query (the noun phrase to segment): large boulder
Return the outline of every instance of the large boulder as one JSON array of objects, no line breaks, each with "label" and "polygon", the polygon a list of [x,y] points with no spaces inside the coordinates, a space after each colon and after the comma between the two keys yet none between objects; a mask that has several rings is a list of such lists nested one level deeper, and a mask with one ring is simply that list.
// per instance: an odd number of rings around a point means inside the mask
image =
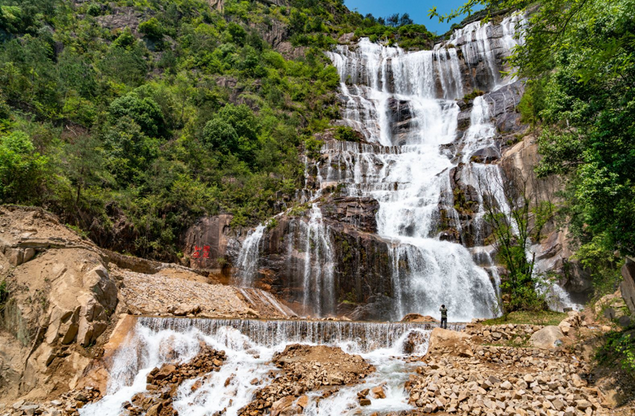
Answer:
[{"label": "large boulder", "polygon": [[463,357],[469,357],[473,356],[473,352],[470,343],[471,336],[464,332],[460,332],[438,328],[434,328],[430,335],[428,353],[430,355],[446,355],[448,354]]},{"label": "large boulder", "polygon": [[219,215],[200,218],[196,223],[187,230],[184,240],[184,252],[190,263],[190,267],[201,269],[218,269],[223,267],[231,240],[228,236],[231,221],[233,217],[230,215]]},{"label": "large boulder", "polygon": [[621,318],[630,316],[630,312],[626,302],[619,290],[618,289],[615,293],[604,296],[597,301],[594,306],[594,311],[597,318],[604,318],[613,321],[619,321]]},{"label": "large boulder", "polygon": [[625,264],[622,269],[623,282],[620,287],[622,296],[631,313],[631,314],[635,315],[635,261],[627,256]]},{"label": "large boulder", "polygon": [[557,326],[548,326],[534,333],[531,337],[529,341],[532,346],[539,348],[548,349],[552,349],[558,347],[564,337],[562,330]]}]

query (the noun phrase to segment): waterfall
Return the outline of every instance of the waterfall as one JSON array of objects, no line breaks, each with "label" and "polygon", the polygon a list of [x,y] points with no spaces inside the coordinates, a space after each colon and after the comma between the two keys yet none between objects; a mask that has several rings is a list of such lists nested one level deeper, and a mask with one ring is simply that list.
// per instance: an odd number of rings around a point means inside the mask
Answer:
[{"label": "waterfall", "polygon": [[308,224],[303,224],[305,237],[304,258],[303,295],[302,303],[305,312],[311,311],[314,315],[319,316],[331,315],[335,313],[336,298],[334,291],[334,257],[328,229],[323,222],[322,213],[318,205],[313,203]]},{"label": "waterfall", "polygon": [[[453,192],[448,173],[458,165],[444,147],[456,143],[464,182],[478,190],[484,181],[493,188],[489,191],[503,212],[510,212],[502,190],[502,177],[498,166],[473,163],[472,158],[478,151],[501,157],[495,138],[496,130],[491,121],[491,108],[485,97],[476,97],[473,102],[469,128],[462,137],[457,128],[459,108],[455,100],[463,97],[467,85],[495,90],[510,81],[501,77],[501,61],[518,42],[512,35],[522,17],[514,15],[503,20],[500,25],[476,22],[456,31],[448,42],[436,45],[434,50],[408,53],[397,47],[384,47],[363,38],[356,47],[341,46],[328,54],[341,77],[341,94],[345,103],[344,123],[361,131],[370,144],[327,143],[322,151],[338,169],[327,169],[325,181],[346,184],[345,192],[351,196],[371,196],[381,203],[377,216],[378,234],[392,242],[393,320],[411,312],[436,315],[440,304],[447,304],[454,320],[468,320],[475,317],[490,317],[497,313],[499,275],[490,275],[474,261],[473,255],[462,245],[440,239],[441,222],[461,233],[461,223],[453,202]],[[483,244],[483,196],[478,194],[479,208],[472,221],[477,244]],[[475,79],[462,79],[461,66],[467,66],[470,74],[480,65],[480,75]]]},{"label": "waterfall", "polygon": [[[347,352],[361,355],[378,369],[364,384],[344,388],[317,409],[314,405],[310,414],[330,414],[324,409],[345,407],[357,403],[356,392],[388,381],[387,398],[383,403],[395,405],[402,410],[410,409],[402,386],[412,368],[402,361],[405,339],[415,331],[422,341],[414,352],[420,355],[426,354],[430,325],[413,323],[395,323],[391,324],[325,321],[293,321],[221,320],[176,318],[139,318],[134,329],[112,359],[108,389],[104,398],[79,410],[81,416],[117,416],[124,413],[123,405],[135,395],[146,391],[146,378],[152,369],[167,363],[187,362],[196,356],[203,343],[217,350],[225,351],[227,359],[219,371],[200,378],[187,380],[179,388],[173,407],[182,415],[207,415],[225,409],[224,415],[237,415],[239,410],[250,402],[259,385],[271,382],[271,372],[276,369],[270,362],[274,354],[295,343],[338,346]],[[190,388],[198,381],[202,381],[202,387],[195,391]]]},{"label": "waterfall", "polygon": [[249,287],[253,285],[253,281],[256,276],[258,269],[258,262],[260,250],[260,243],[266,227],[260,224],[255,230],[251,231],[245,239],[243,243],[236,263],[239,270],[237,278],[237,285],[244,287]]},{"label": "waterfall", "polygon": [[[449,41],[436,45],[433,50],[408,53],[398,47],[386,47],[363,38],[356,46],[341,45],[327,53],[339,73],[343,123],[361,132],[365,143],[327,141],[321,150],[322,156],[315,162],[316,174],[306,159],[305,164],[306,183],[316,183],[302,194],[311,207],[304,218],[290,224],[293,235],[288,241],[287,268],[294,301],[301,304],[306,315],[329,316],[337,313],[338,291],[337,266],[332,234],[323,217],[319,201],[325,188],[336,186],[341,193],[350,197],[370,197],[380,202],[376,217],[377,233],[389,246],[391,273],[386,278],[391,280],[392,311],[386,319],[399,320],[408,312],[437,316],[439,304],[446,304],[451,312],[451,320],[464,321],[477,317],[493,317],[498,309],[500,277],[488,263],[486,272],[475,253],[484,245],[489,231],[485,221],[484,194],[488,194],[503,212],[511,213],[504,194],[501,171],[496,164],[483,164],[501,156],[492,117],[503,109],[492,108],[495,100],[486,95],[472,99],[469,128],[463,133],[458,128],[460,109],[457,101],[476,88],[500,92],[507,107],[504,85],[513,79],[501,76],[504,60],[518,42],[513,33],[523,17],[515,14],[498,24],[474,22],[456,31]],[[245,242],[239,258],[241,283],[247,286],[255,274],[260,233],[254,232]],[[469,198],[475,203],[473,212],[456,209],[455,204],[457,186],[466,186],[477,192]],[[453,171],[460,171],[460,185],[450,176]]]}]

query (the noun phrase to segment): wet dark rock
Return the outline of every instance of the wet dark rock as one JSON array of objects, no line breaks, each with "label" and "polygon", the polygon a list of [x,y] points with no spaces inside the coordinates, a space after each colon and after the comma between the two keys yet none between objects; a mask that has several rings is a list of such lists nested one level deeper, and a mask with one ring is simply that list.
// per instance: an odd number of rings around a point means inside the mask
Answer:
[{"label": "wet dark rock", "polygon": [[349,224],[363,231],[373,233],[377,231],[376,214],[379,209],[379,202],[371,197],[355,197],[337,196],[328,199],[321,207],[324,217],[331,220]]},{"label": "wet dark rock", "polygon": [[[330,212],[323,208],[324,223],[328,226],[328,234],[334,257],[334,290],[332,295],[324,294],[333,305],[331,313],[350,314],[360,306],[372,304],[370,308],[354,313],[355,319],[386,319],[391,300],[383,294],[392,294],[390,243],[373,233],[364,231],[348,222],[335,219],[344,212],[336,209]],[[280,297],[298,305],[302,302],[304,295],[304,277],[306,238],[306,232],[309,216],[309,211],[295,217],[284,217],[278,220],[276,226],[266,231],[261,242],[260,270],[256,282],[257,286],[271,291]],[[366,213],[367,221],[357,221],[361,228],[374,223],[373,215]],[[376,201],[365,201],[371,207],[376,207]],[[341,199],[349,204],[351,200]]]},{"label": "wet dark rock", "polygon": [[495,161],[500,159],[501,155],[497,148],[493,147],[494,146],[490,146],[478,150],[472,154],[471,158],[470,158],[472,162],[477,163],[491,163]]}]

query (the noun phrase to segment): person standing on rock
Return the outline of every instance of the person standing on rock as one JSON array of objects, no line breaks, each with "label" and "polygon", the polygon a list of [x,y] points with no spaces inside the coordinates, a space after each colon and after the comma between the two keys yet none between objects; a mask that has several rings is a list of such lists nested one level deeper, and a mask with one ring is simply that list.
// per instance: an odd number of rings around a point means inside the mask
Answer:
[{"label": "person standing on rock", "polygon": [[448,311],[445,305],[441,305],[440,311],[441,313],[441,328],[446,329],[447,329],[447,313]]}]

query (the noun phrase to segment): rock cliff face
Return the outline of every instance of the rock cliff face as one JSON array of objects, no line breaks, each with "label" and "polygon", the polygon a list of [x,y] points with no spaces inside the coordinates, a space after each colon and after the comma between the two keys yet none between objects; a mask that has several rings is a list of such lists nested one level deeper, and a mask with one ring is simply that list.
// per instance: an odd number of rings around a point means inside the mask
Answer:
[{"label": "rock cliff face", "polygon": [[[382,298],[393,294],[389,276],[391,272],[389,258],[390,242],[372,233],[376,228],[374,213],[378,207],[376,201],[357,198],[332,197],[327,199],[321,207],[308,210],[299,216],[286,216],[277,221],[277,225],[265,233],[260,244],[259,268],[254,282],[257,287],[268,290],[289,301],[300,312],[311,314],[319,310],[325,315],[343,314],[352,312],[359,305],[376,304],[380,306]],[[370,309],[366,312],[358,311],[356,317],[369,319],[381,317],[387,311]],[[315,226],[315,210],[319,210],[323,222]],[[329,253],[325,253],[324,241],[328,241]]]},{"label": "rock cliff face", "polygon": [[23,394],[36,390],[42,395],[75,387],[82,372],[90,362],[91,354],[88,348],[100,340],[109,327],[111,317],[118,304],[118,291],[114,280],[110,275],[100,251],[93,245],[62,225],[51,215],[40,209],[30,209],[14,207],[1,207],[0,212],[0,248],[4,255],[0,256],[2,279],[7,285],[8,299],[1,309],[2,317],[0,326],[3,330],[3,337],[12,336],[16,341],[9,342],[14,348],[1,349],[5,364],[9,366],[3,373],[8,375],[7,383],[0,387],[8,395]]},{"label": "rock cliff face", "polygon": [[230,224],[232,219],[232,215],[220,215],[211,217],[203,217],[186,232],[183,245],[185,253],[189,260],[189,266],[198,269],[213,270],[220,274],[226,265],[225,256],[229,253],[236,250],[235,244],[236,240],[230,239]]}]

